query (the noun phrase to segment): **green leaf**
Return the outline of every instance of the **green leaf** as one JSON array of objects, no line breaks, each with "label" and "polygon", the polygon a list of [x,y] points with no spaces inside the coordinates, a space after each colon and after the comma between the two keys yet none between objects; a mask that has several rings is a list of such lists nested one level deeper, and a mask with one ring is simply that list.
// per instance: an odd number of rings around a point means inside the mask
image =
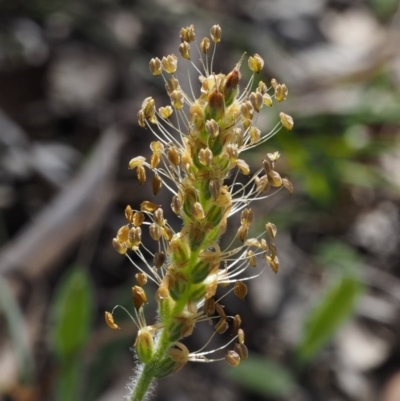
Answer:
[{"label": "green leaf", "polygon": [[52,316],[53,322],[51,334],[52,342],[56,355],[61,359],[65,359],[73,356],[78,353],[87,342],[91,324],[93,307],[92,286],[88,275],[85,270],[78,268],[73,268],[63,277],[54,297],[54,306],[52,312]]},{"label": "green leaf", "polygon": [[56,401],[76,401],[82,399],[81,395],[82,385],[84,382],[83,376],[84,372],[83,360],[78,354],[69,359],[62,362],[57,371],[57,376],[55,382],[54,394],[53,399]]},{"label": "green leaf", "polygon": [[0,276],[0,309],[3,311],[7,325],[8,330],[16,357],[18,366],[19,376],[22,382],[28,384],[33,381],[34,371],[34,361],[29,344],[26,326],[22,312],[6,281]]},{"label": "green leaf", "polygon": [[260,395],[265,396],[267,395],[277,397],[287,395],[292,389],[294,384],[294,380],[289,371],[287,370],[281,365],[269,359],[258,356],[255,354],[251,354],[247,360],[241,362],[240,366],[233,368],[229,367],[226,371],[226,374],[233,380],[238,383],[243,387]]},{"label": "green leaf", "polygon": [[350,277],[343,277],[339,282],[334,284],[328,291],[317,307],[309,314],[305,324],[303,336],[297,348],[297,354],[300,360],[305,361],[310,360],[327,342],[333,335],[339,327],[352,312],[361,289],[361,286],[358,281]]}]

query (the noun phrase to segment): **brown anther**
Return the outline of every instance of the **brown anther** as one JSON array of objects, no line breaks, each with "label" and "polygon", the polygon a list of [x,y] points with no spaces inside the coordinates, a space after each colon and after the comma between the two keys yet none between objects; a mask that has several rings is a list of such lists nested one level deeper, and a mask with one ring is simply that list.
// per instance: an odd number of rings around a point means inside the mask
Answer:
[{"label": "brown anther", "polygon": [[163,184],[161,177],[157,174],[155,174],[152,181],[152,190],[154,195],[157,195],[160,191],[162,187],[162,182]]},{"label": "brown anther", "polygon": [[150,167],[152,170],[156,168],[160,162],[161,160],[161,154],[160,152],[156,152],[151,155],[150,163]]},{"label": "brown anther", "polygon": [[194,217],[198,220],[203,220],[205,217],[204,209],[203,208],[201,204],[202,203],[196,202],[192,205],[192,212]]},{"label": "brown anther", "polygon": [[154,254],[153,262],[156,268],[159,269],[164,263],[166,259],[166,256],[164,252],[163,251],[159,251]]},{"label": "brown anther", "polygon": [[252,105],[254,109],[258,112],[260,111],[264,103],[262,94],[258,92],[252,92],[249,98]]},{"label": "brown anther", "polygon": [[161,62],[162,64],[163,69],[168,73],[173,74],[176,72],[177,68],[177,64],[178,60],[176,56],[173,54],[172,54],[165,57],[163,57]]},{"label": "brown anther", "polygon": [[254,247],[261,248],[261,245],[257,238],[250,238],[245,241],[244,245],[248,247]]},{"label": "brown anther", "polygon": [[216,89],[215,89],[209,94],[208,99],[208,104],[212,113],[212,115],[216,117],[218,119],[223,111],[224,107],[224,98],[221,92],[220,92]]},{"label": "brown anther", "polygon": [[244,118],[251,121],[253,117],[254,113],[254,109],[250,101],[245,101],[247,102],[242,103],[240,107],[241,113]]},{"label": "brown anther", "polygon": [[240,357],[235,351],[231,350],[227,352],[227,353],[225,356],[225,361],[230,365],[233,367],[237,367],[240,363]]},{"label": "brown anther", "polygon": [[190,60],[190,45],[189,43],[185,41],[186,42],[181,43],[179,47],[179,51],[182,57],[186,59]]},{"label": "brown anther", "polygon": [[159,76],[162,72],[162,67],[161,60],[158,58],[152,58],[149,63],[149,67],[151,72],[154,76]]},{"label": "brown anther", "polygon": [[147,275],[145,273],[141,272],[135,274],[135,278],[139,286],[144,286],[147,282]]},{"label": "brown anther", "polygon": [[200,43],[200,47],[201,51],[205,54],[207,54],[210,47],[210,41],[208,37],[204,37]]},{"label": "brown anther", "polygon": [[179,197],[174,195],[172,198],[171,208],[175,214],[180,215],[181,210],[182,206],[182,203]]},{"label": "brown anther", "polygon": [[135,250],[136,249],[138,248],[141,243],[141,228],[139,227],[132,227],[129,231],[128,237],[131,248]]},{"label": "brown anther", "polygon": [[255,181],[256,187],[258,192],[265,193],[269,191],[271,187],[270,183],[269,182],[268,177],[269,176],[265,175],[260,178],[256,177]]},{"label": "brown anther", "polygon": [[275,273],[277,273],[279,269],[279,260],[277,256],[276,256],[273,258],[267,256],[267,261],[269,265],[274,272]]},{"label": "brown anther", "polygon": [[215,326],[215,330],[218,334],[222,334],[228,330],[229,326],[229,325],[226,320],[226,318],[221,318]]},{"label": "brown anther", "polygon": [[249,208],[245,208],[241,213],[241,224],[247,226],[251,225],[252,221],[253,223],[254,216],[254,212]]},{"label": "brown anther", "polygon": [[221,41],[221,37],[222,31],[219,25],[213,25],[210,31],[211,40],[212,39],[214,43],[218,43]]},{"label": "brown anther", "polygon": [[211,119],[206,121],[205,126],[206,131],[210,136],[210,137],[214,139],[219,135],[220,129],[219,125],[218,124],[215,120]]},{"label": "brown anther", "polygon": [[142,166],[145,162],[146,161],[145,157],[142,156],[138,156],[130,160],[129,164],[129,168],[132,169],[137,168],[135,167]]},{"label": "brown anther", "polygon": [[225,318],[226,320],[227,316],[225,312],[224,309],[224,308],[221,304],[217,303],[215,303],[215,308],[217,313],[221,318]]},{"label": "brown anther", "polygon": [[149,227],[149,231],[150,235],[153,240],[158,242],[160,240],[161,236],[161,232],[160,228],[157,224],[153,223],[151,223]]},{"label": "brown anther", "polygon": [[277,251],[275,243],[271,242],[269,244],[269,249],[271,256],[272,259],[274,259],[277,254]]},{"label": "brown anther", "polygon": [[175,90],[171,93],[170,97],[172,106],[177,110],[179,110],[183,107],[184,103],[184,98],[183,94],[181,90]]},{"label": "brown anther", "polygon": [[132,286],[132,299],[134,306],[136,310],[139,310],[144,303],[147,303],[147,298],[145,292],[142,288],[138,286],[134,286],[133,288]]},{"label": "brown anther", "polygon": [[174,146],[170,148],[169,148],[167,152],[167,155],[168,159],[173,165],[178,166],[180,163],[180,154],[176,147]]},{"label": "brown anther", "polygon": [[112,241],[112,244],[116,251],[121,254],[125,254],[127,251],[127,246],[125,242],[121,243],[116,239],[118,238],[114,238]]},{"label": "brown anther", "polygon": [[116,324],[115,323],[112,314],[109,312],[105,311],[105,320],[107,325],[112,329],[119,329],[120,327]]},{"label": "brown anther", "polygon": [[213,199],[217,199],[220,194],[221,185],[219,180],[217,179],[211,179],[209,183],[209,190]]},{"label": "brown anther", "polygon": [[140,207],[141,211],[146,212],[153,212],[160,206],[157,204],[153,203],[149,201],[143,201],[140,205]]},{"label": "brown anther", "polygon": [[155,223],[162,227],[165,225],[166,221],[164,218],[163,213],[163,212],[162,208],[158,208],[154,213],[153,216]]},{"label": "brown anther", "polygon": [[239,239],[241,242],[245,242],[246,239],[248,234],[248,230],[249,230],[248,226],[241,225],[238,230],[237,235]]},{"label": "brown anther", "polygon": [[266,252],[267,251],[269,250],[269,247],[267,242],[263,237],[260,242],[261,246],[261,249]]},{"label": "brown anther", "polygon": [[215,301],[214,297],[212,297],[207,299],[206,299],[203,306],[203,313],[207,316],[212,316],[215,312]]},{"label": "brown anther", "polygon": [[117,235],[117,240],[121,243],[126,242],[128,239],[129,227],[128,225],[124,225],[118,230]]},{"label": "brown anther", "polygon": [[256,267],[256,256],[255,256],[253,251],[252,250],[248,250],[246,254],[247,260],[248,258],[249,263],[252,267]]},{"label": "brown anther", "polygon": [[241,281],[236,281],[234,287],[234,293],[239,299],[244,300],[247,294],[247,286]]},{"label": "brown anther", "polygon": [[276,225],[270,222],[268,222],[267,224],[266,222],[265,228],[266,232],[271,239],[275,239],[277,232],[277,230]]},{"label": "brown anther", "polygon": [[234,351],[239,355],[241,360],[246,360],[248,357],[248,350],[246,345],[241,343],[240,344],[236,343],[234,346]]},{"label": "brown anther", "polygon": [[268,180],[272,187],[281,187],[282,185],[282,179],[279,173],[275,171],[271,171],[268,175]]},{"label": "brown anther", "polygon": [[233,321],[233,333],[238,333],[239,330],[242,322],[240,316],[238,314],[234,316]]},{"label": "brown anther", "polygon": [[293,184],[286,178],[282,178],[282,183],[283,187],[285,187],[289,192],[291,195],[293,192]]},{"label": "brown anther", "polygon": [[140,184],[141,186],[146,180],[146,173],[145,168],[141,165],[137,167],[137,177]]},{"label": "brown anther", "polygon": [[128,223],[132,223],[133,221],[133,217],[134,213],[130,205],[127,205],[125,209],[125,218],[127,219]]},{"label": "brown anther", "polygon": [[174,234],[174,232],[170,227],[166,226],[162,227],[161,228],[161,233],[165,240],[166,239],[167,241],[171,240]]},{"label": "brown anther", "polygon": [[269,157],[268,157],[263,160],[263,164],[264,170],[266,174],[270,174],[273,170],[274,165],[273,164],[273,163]]},{"label": "brown anther", "polygon": [[279,113],[280,120],[283,126],[289,131],[291,131],[293,127],[294,124],[293,119],[291,116],[286,114],[282,112]]},{"label": "brown anther", "polygon": [[254,57],[249,57],[248,63],[250,70],[251,70],[256,73],[259,73],[262,69],[264,65],[264,60],[257,54],[255,54]]},{"label": "brown anther", "polygon": [[134,226],[138,227],[142,225],[145,219],[145,215],[141,212],[135,212],[133,216],[133,220],[132,222]]}]

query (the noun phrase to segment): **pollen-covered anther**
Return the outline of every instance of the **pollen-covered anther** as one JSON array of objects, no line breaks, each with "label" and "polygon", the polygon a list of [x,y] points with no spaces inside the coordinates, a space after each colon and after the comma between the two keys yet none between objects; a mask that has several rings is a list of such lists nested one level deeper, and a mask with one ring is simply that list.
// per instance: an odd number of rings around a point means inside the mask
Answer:
[{"label": "pollen-covered anther", "polygon": [[162,72],[162,64],[160,59],[156,57],[157,58],[152,58],[149,63],[149,67],[151,72],[154,76],[159,76]]},{"label": "pollen-covered anther", "polygon": [[234,292],[235,296],[242,300],[246,297],[247,293],[247,286],[241,281],[236,281],[234,287]]},{"label": "pollen-covered anther", "polygon": [[132,301],[136,310],[139,310],[144,303],[147,303],[147,297],[143,288],[139,286],[136,286],[132,287]]},{"label": "pollen-covered anther", "polygon": [[179,196],[174,195],[172,198],[171,208],[176,215],[180,215],[181,210],[182,206],[182,202]]},{"label": "pollen-covered anther", "polygon": [[190,60],[190,45],[188,42],[184,41],[184,42],[180,44],[179,49],[179,51],[182,57],[186,59]]},{"label": "pollen-covered anther", "polygon": [[210,46],[210,41],[208,37],[204,37],[200,43],[200,48],[203,53],[206,54],[208,53]]},{"label": "pollen-covered anther", "polygon": [[133,250],[137,250],[141,243],[141,228],[139,227],[132,227],[129,231],[128,237],[129,243],[129,244]]},{"label": "pollen-covered anther", "polygon": [[240,363],[240,357],[235,351],[231,350],[227,352],[227,353],[225,356],[225,361],[230,365],[233,367],[237,367]]},{"label": "pollen-covered anther", "polygon": [[162,61],[162,66],[164,70],[168,73],[173,74],[176,72],[177,68],[177,64],[178,60],[176,56],[173,54],[163,57],[161,63]]},{"label": "pollen-covered anther", "polygon": [[146,160],[146,158],[142,156],[138,156],[130,160],[129,164],[129,168],[132,169],[133,169],[144,164]]},{"label": "pollen-covered anther", "polygon": [[168,106],[164,107],[160,107],[158,110],[159,113],[162,118],[167,119],[172,115],[173,111],[172,107],[171,106]]},{"label": "pollen-covered anther", "polygon": [[275,97],[278,102],[280,102],[284,101],[287,97],[288,93],[288,89],[285,84],[279,84],[274,88],[275,90]]},{"label": "pollen-covered anther", "polygon": [[218,43],[221,41],[221,37],[222,31],[220,26],[218,25],[213,25],[210,31],[211,40],[212,39],[214,43]]},{"label": "pollen-covered anther", "polygon": [[124,225],[118,230],[117,235],[117,240],[121,243],[126,242],[128,239],[129,227],[128,225]]},{"label": "pollen-covered anther", "polygon": [[265,228],[266,232],[271,239],[275,239],[277,232],[277,230],[276,225],[270,222],[268,222],[267,224],[266,222]]},{"label": "pollen-covered anther", "polygon": [[175,90],[171,93],[170,97],[172,106],[177,110],[179,110],[183,107],[184,103],[184,98],[183,94],[181,90]]},{"label": "pollen-covered anther", "polygon": [[144,115],[145,118],[149,120],[152,124],[156,124],[157,122],[156,116],[155,113],[156,109],[155,108],[155,102],[153,98],[151,97],[147,97],[142,103],[142,108]]},{"label": "pollen-covered anther", "polygon": [[237,235],[240,241],[244,243],[247,237],[249,229],[248,226],[241,225],[238,230]]},{"label": "pollen-covered anther", "polygon": [[248,350],[246,345],[242,343],[236,343],[234,347],[234,351],[238,354],[241,360],[246,360],[248,357]]},{"label": "pollen-covered anther", "polygon": [[245,334],[243,330],[244,329],[239,329],[238,332],[238,341],[240,344],[244,344],[245,338]]},{"label": "pollen-covered anther", "polygon": [[125,242],[119,242],[117,238],[115,238],[112,240],[112,244],[116,251],[121,254],[126,254],[127,250],[127,246]]},{"label": "pollen-covered anther", "polygon": [[192,212],[194,217],[198,220],[203,220],[205,217],[204,209],[203,208],[201,204],[202,203],[196,202],[192,205]]},{"label": "pollen-covered anther", "polygon": [[200,149],[198,156],[200,163],[206,166],[210,167],[212,164],[213,158],[213,154],[211,150],[207,147],[207,148],[203,149],[205,148]]},{"label": "pollen-covered anther", "polygon": [[216,325],[215,326],[215,330],[218,334],[222,334],[226,332],[228,330],[229,326],[228,322],[227,322],[226,318],[220,318],[220,319]]},{"label": "pollen-covered anther", "polygon": [[138,227],[142,225],[145,219],[145,217],[143,213],[141,212],[135,212],[133,216],[132,222],[135,227]]},{"label": "pollen-covered anther", "polygon": [[261,56],[256,53],[254,56],[255,57],[249,57],[248,63],[250,70],[251,70],[256,73],[259,73],[262,69],[264,65],[264,61]]},{"label": "pollen-covered anther", "polygon": [[137,115],[138,123],[140,127],[145,128],[146,126],[146,122],[145,124],[146,119],[144,113],[144,111],[143,110],[139,110],[138,114]]},{"label": "pollen-covered anther", "polygon": [[157,174],[155,174],[152,181],[152,190],[154,195],[157,195],[161,189],[162,187],[162,181],[161,177]]},{"label": "pollen-covered anther", "polygon": [[248,132],[252,144],[259,142],[261,138],[261,133],[260,129],[254,126],[252,126]]},{"label": "pollen-covered anther", "polygon": [[241,223],[242,225],[249,226],[253,222],[254,216],[254,212],[249,208],[245,208],[241,213],[241,218],[240,216]]},{"label": "pollen-covered anther", "polygon": [[135,278],[139,286],[143,286],[147,283],[147,279],[148,279],[146,274],[142,272],[140,272],[135,274]]},{"label": "pollen-covered anther", "polygon": [[156,269],[158,269],[162,267],[166,260],[166,256],[164,252],[163,251],[159,251],[154,254],[153,261],[154,264]]},{"label": "pollen-covered anther", "polygon": [[136,170],[138,180],[141,186],[146,180],[146,173],[145,169],[143,165],[139,165],[137,168],[137,172]]},{"label": "pollen-covered anther", "polygon": [[180,35],[181,42],[185,42],[183,41],[190,42],[195,41],[195,28],[193,24],[189,25],[191,26],[181,28]]},{"label": "pollen-covered anther", "polygon": [[244,175],[249,175],[250,173],[250,168],[248,164],[243,160],[242,159],[238,159],[236,162],[236,165]]},{"label": "pollen-covered anther", "polygon": [[255,177],[255,181],[257,192],[264,193],[268,192],[270,190],[271,186],[268,180],[268,176],[266,175],[265,175],[261,177]]},{"label": "pollen-covered anther", "polygon": [[274,78],[272,78],[270,82],[273,89],[275,90],[276,86],[277,88],[278,82],[275,78]]},{"label": "pollen-covered anther", "polygon": [[112,329],[118,329],[120,328],[114,321],[113,317],[111,313],[107,311],[105,311],[105,320],[107,325]]},{"label": "pollen-covered anther", "polygon": [[160,152],[156,152],[152,154],[150,161],[150,168],[153,170],[158,166],[161,160],[161,154]]},{"label": "pollen-covered anther", "polygon": [[259,81],[257,86],[256,91],[262,94],[263,95],[268,92],[267,91],[268,89],[266,85],[263,81]]},{"label": "pollen-covered anther", "polygon": [[127,219],[128,223],[132,223],[133,221],[134,212],[133,211],[130,205],[127,205],[125,209],[125,218]]},{"label": "pollen-covered anther", "polygon": [[168,96],[169,95],[170,97],[173,92],[174,91],[180,89],[179,81],[175,78],[173,77],[171,77],[166,81],[165,86]]},{"label": "pollen-covered anther", "polygon": [[159,205],[149,201],[143,201],[142,203],[141,201],[140,207],[141,211],[146,212],[153,212],[158,208],[161,206]]},{"label": "pollen-covered anther", "polygon": [[154,212],[153,216],[155,223],[161,227],[165,227],[164,226],[166,222],[163,215],[163,210],[162,208],[159,208]]},{"label": "pollen-covered anther", "polygon": [[261,93],[257,92],[252,92],[249,98],[252,105],[257,112],[259,112],[263,106],[264,102],[263,101],[263,97]]},{"label": "pollen-covered anther", "polygon": [[250,238],[245,241],[244,245],[248,247],[252,247],[261,248],[261,245],[258,239],[256,238]]},{"label": "pollen-covered anther", "polygon": [[211,119],[206,121],[205,126],[206,131],[210,136],[213,140],[214,139],[219,135],[220,129],[219,125],[218,124],[215,120]]},{"label": "pollen-covered anther", "polygon": [[287,130],[291,131],[292,129],[294,124],[293,119],[291,116],[286,114],[282,112],[279,113],[280,120],[282,124]]},{"label": "pollen-covered anther", "polygon": [[263,95],[263,100],[264,104],[268,107],[271,107],[272,105],[272,99],[270,95],[266,93],[264,94]]}]

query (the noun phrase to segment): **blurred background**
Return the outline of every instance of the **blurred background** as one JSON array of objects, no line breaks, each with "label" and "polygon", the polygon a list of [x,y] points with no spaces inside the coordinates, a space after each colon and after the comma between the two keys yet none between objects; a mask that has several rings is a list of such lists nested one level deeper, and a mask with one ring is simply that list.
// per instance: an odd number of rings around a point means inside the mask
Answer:
[{"label": "blurred background", "polygon": [[[244,52],[261,54],[266,64],[260,78],[267,82],[273,77],[289,86],[288,100],[260,113],[258,125],[264,133],[276,124],[279,110],[292,115],[296,124],[292,133],[282,130],[275,138],[245,157],[256,170],[266,152],[280,151],[277,171],[293,180],[294,195],[282,192],[253,206],[257,217],[274,222],[278,228],[279,274],[268,271],[250,283],[246,303],[229,297],[227,312],[241,314],[251,357],[234,369],[225,364],[188,364],[182,371],[157,383],[154,399],[160,401],[246,400],[285,401],[400,401],[400,20],[398,0],[254,0],[242,1],[126,0],[13,0],[0,3],[0,399],[11,401],[59,400],[112,401],[121,399],[136,363],[130,350],[137,330],[121,310],[114,315],[122,330],[112,331],[104,325],[104,312],[118,303],[132,310],[130,295],[136,269],[112,248],[111,240],[123,222],[125,205],[137,206],[143,199],[154,200],[149,183],[140,188],[134,173],[126,168],[131,157],[149,154],[150,132],[137,126],[136,115],[144,98],[152,95],[159,105],[168,104],[162,81],[149,74],[148,60],[178,51],[180,28],[194,23],[199,41],[215,23],[222,27],[222,41],[219,45],[213,71],[229,72]],[[188,343],[193,351],[207,342],[211,329],[200,324]],[[154,321],[153,288],[148,284],[148,321]],[[169,206],[169,194],[164,188],[155,201]],[[246,61],[242,67],[243,83],[250,77]],[[180,60],[182,79],[188,73]],[[215,339],[215,347],[227,339]]]}]

